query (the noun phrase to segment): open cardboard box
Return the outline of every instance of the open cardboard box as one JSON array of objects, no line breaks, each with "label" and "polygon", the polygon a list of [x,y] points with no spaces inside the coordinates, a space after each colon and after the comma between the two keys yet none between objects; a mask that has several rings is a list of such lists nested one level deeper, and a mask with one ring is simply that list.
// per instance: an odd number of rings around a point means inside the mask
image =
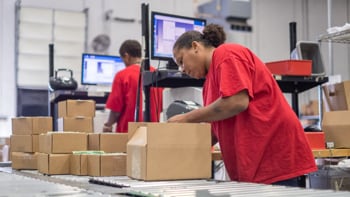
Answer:
[{"label": "open cardboard box", "polygon": [[206,123],[129,123],[129,141],[127,145],[127,174],[129,177],[141,180],[169,180],[192,179],[205,179],[211,177],[211,129],[210,124]]}]

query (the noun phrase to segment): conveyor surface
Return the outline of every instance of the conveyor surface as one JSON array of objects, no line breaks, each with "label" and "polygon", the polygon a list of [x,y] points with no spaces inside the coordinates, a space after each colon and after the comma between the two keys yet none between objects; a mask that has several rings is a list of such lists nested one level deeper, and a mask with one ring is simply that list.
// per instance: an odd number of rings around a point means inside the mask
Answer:
[{"label": "conveyor surface", "polygon": [[247,197],[252,196],[258,196],[262,197],[267,196],[277,196],[281,197],[288,196],[293,197],[297,196],[312,197],[332,196],[337,197],[350,196],[350,192],[345,191],[320,190],[258,184],[251,183],[227,182],[208,180],[194,180],[172,181],[140,181],[131,179],[125,176],[111,177],[95,177],[83,176],[65,175],[45,176],[34,170],[29,170],[17,171],[10,168],[0,168],[0,186],[1,196],[124,196],[127,194],[133,196],[160,196],[165,197],[176,196],[199,196],[203,197],[210,196],[224,197],[229,196]]}]

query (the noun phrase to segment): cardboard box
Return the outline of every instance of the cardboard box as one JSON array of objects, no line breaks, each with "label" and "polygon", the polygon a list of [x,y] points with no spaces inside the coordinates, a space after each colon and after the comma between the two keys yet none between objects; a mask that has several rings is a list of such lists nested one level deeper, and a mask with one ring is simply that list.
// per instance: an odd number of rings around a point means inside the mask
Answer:
[{"label": "cardboard box", "polygon": [[325,137],[324,132],[305,132],[305,134],[309,143],[310,147],[314,150],[321,149],[325,149]]},{"label": "cardboard box", "polygon": [[16,118],[12,118],[12,134],[17,135],[25,135],[38,134],[45,133],[49,131],[52,131],[53,128],[52,123],[52,117],[18,117]]},{"label": "cardboard box", "polygon": [[71,132],[50,132],[48,133],[39,135],[39,152],[44,153],[72,153],[72,151],[82,151],[87,150],[87,134],[85,133]]},{"label": "cardboard box", "polygon": [[38,152],[39,150],[39,148],[38,135],[11,135],[11,151],[14,152],[28,152],[26,153]]},{"label": "cardboard box", "polygon": [[350,110],[350,80],[348,81],[344,81],[340,83],[332,84],[328,85],[324,85],[323,88],[325,104],[326,111],[333,111],[346,110]]},{"label": "cardboard box", "polygon": [[74,175],[87,175],[87,156],[86,154],[72,154],[70,160],[70,173]]},{"label": "cardboard box", "polygon": [[79,116],[90,117],[94,117],[95,115],[95,108],[96,108],[94,100],[66,100],[58,103],[58,117],[74,117]]},{"label": "cardboard box", "polygon": [[126,174],[126,154],[124,153],[110,153],[108,154],[92,155],[88,155],[88,175],[91,176],[125,176]]},{"label": "cardboard box", "polygon": [[57,124],[59,132],[60,131],[71,131],[89,133],[93,133],[93,119],[90,117],[85,117],[79,116],[81,117],[65,117],[57,119]]},{"label": "cardboard box", "polygon": [[70,173],[70,154],[54,154],[38,153],[38,171],[41,173],[49,175],[68,174]]},{"label": "cardboard box", "polygon": [[333,142],[334,144],[334,148],[350,148],[350,111],[333,111],[329,112],[325,112],[323,116],[322,126],[322,130],[323,130],[325,134],[325,138],[326,142]]},{"label": "cardboard box", "polygon": [[37,168],[37,159],[38,153],[30,153],[16,152],[12,152],[11,155],[12,159],[12,163],[11,165],[13,169],[22,170],[36,170]]},{"label": "cardboard box", "polygon": [[312,70],[312,61],[310,60],[283,60],[281,61],[267,62],[266,65],[271,72],[273,74],[278,75],[282,75],[301,76],[311,76]]},{"label": "cardboard box", "polygon": [[127,175],[132,178],[143,180],[168,180],[191,179],[205,179],[211,177],[211,129],[210,124],[206,123],[129,123],[129,132],[132,137],[127,144]]},{"label": "cardboard box", "polygon": [[126,146],[128,139],[128,134],[126,133],[101,133],[99,134],[96,133],[92,134],[88,134],[88,150],[100,150],[109,153],[126,152]]}]

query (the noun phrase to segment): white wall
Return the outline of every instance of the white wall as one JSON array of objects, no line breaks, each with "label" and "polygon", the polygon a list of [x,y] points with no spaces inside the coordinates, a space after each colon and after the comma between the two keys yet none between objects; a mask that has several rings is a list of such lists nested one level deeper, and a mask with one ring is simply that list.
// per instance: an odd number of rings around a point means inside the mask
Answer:
[{"label": "white wall", "polygon": [[9,118],[15,116],[16,106],[16,94],[15,75],[15,51],[14,47],[15,43],[14,32],[15,28],[14,21],[14,11],[15,7],[14,4],[15,0],[0,0],[0,116],[4,116],[8,120],[6,121],[0,120],[0,136],[8,136],[10,133],[10,123]]},{"label": "white wall", "polygon": [[[327,23],[327,0],[252,0],[252,18],[248,22],[254,28],[251,36],[252,42],[252,50],[265,62],[289,58],[289,22],[293,21],[297,22],[297,40],[317,40],[320,34],[326,33]],[[117,54],[121,42],[126,39],[133,38],[141,41],[141,2],[149,3],[151,10],[189,16],[195,16],[196,5],[210,1],[208,0],[195,0],[191,1],[185,0],[147,0],[143,1],[135,0],[46,0],[22,0],[22,5],[29,6],[51,8],[75,11],[80,11],[85,8],[89,8],[88,41],[88,52],[91,51],[91,42],[95,36],[102,33],[106,33],[110,35],[112,40],[112,44],[109,50],[110,54]],[[15,0],[0,0],[0,116],[5,115],[9,119],[16,115],[15,50],[15,15],[14,17]],[[342,74],[344,79],[350,79],[349,58],[349,46],[342,44],[339,46],[334,46],[334,74]],[[343,26],[349,19],[349,4],[348,0],[332,1],[332,25]],[[107,21],[104,20],[104,13],[109,10],[113,10],[112,16],[129,19],[135,19],[135,22]],[[10,121],[4,122],[0,120],[0,136],[10,134]],[[330,70],[328,63],[328,52],[327,43],[321,45],[328,74]],[[312,97],[317,98],[314,93],[308,93],[305,93],[305,100]],[[159,63],[152,61],[151,65],[156,65]]]}]

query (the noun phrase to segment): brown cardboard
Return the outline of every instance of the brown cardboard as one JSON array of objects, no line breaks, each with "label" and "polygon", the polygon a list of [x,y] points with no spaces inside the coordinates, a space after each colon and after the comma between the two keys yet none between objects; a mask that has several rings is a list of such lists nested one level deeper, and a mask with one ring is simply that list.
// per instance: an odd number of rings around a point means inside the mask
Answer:
[{"label": "brown cardboard", "polygon": [[323,116],[322,126],[322,130],[323,130],[325,134],[325,138],[326,142],[333,142],[334,144],[334,148],[350,148],[350,111],[333,111],[329,112],[325,112]]},{"label": "brown cardboard", "polygon": [[70,173],[74,175],[87,175],[87,155],[85,154],[72,154],[70,160]]},{"label": "brown cardboard", "polygon": [[[127,175],[132,178],[144,180],[169,180],[211,178],[211,131],[210,124],[204,123],[146,123],[129,123],[129,133],[134,133],[127,145]],[[138,126],[140,125],[147,125],[145,126]]]},{"label": "brown cardboard", "polygon": [[348,81],[344,81],[340,83],[332,84],[323,86],[325,103],[326,107],[326,111],[333,111],[346,110],[350,110],[350,80]]},{"label": "brown cardboard", "polygon": [[95,116],[95,101],[93,100],[66,100],[58,103],[58,117],[74,117],[78,116],[93,117]]},{"label": "brown cardboard", "polygon": [[38,135],[11,135],[11,151],[14,152],[25,152],[30,153],[39,151],[38,150]]},{"label": "brown cardboard", "polygon": [[46,153],[70,153],[73,151],[83,151],[87,150],[87,134],[85,133],[71,132],[50,132],[48,133],[39,135],[39,152]]},{"label": "brown cardboard", "polygon": [[37,168],[37,159],[38,153],[30,153],[16,152],[12,152],[11,155],[12,160],[12,164],[11,165],[13,169],[22,170],[22,169],[31,170],[36,170]]},{"label": "brown cardboard", "polygon": [[104,133],[96,134],[98,133],[88,134],[88,150],[100,150],[109,153],[126,152],[126,146],[128,139],[128,134],[126,133]]},{"label": "brown cardboard", "polygon": [[18,117],[16,118],[12,118],[12,134],[19,135],[25,135],[38,134],[45,133],[52,130],[52,117]]},{"label": "brown cardboard", "polygon": [[126,154],[124,153],[109,153],[111,154],[92,155],[88,155],[88,175],[91,176],[125,176],[126,174]]},{"label": "brown cardboard", "polygon": [[70,154],[54,154],[38,153],[38,171],[41,173],[50,175],[65,174],[69,174],[70,172]]},{"label": "brown cardboard", "polygon": [[94,132],[93,129],[94,129],[93,124],[93,119],[90,117],[84,117],[80,116],[78,117],[65,117],[57,119],[58,130],[61,131],[71,131],[88,133],[92,133]]}]

